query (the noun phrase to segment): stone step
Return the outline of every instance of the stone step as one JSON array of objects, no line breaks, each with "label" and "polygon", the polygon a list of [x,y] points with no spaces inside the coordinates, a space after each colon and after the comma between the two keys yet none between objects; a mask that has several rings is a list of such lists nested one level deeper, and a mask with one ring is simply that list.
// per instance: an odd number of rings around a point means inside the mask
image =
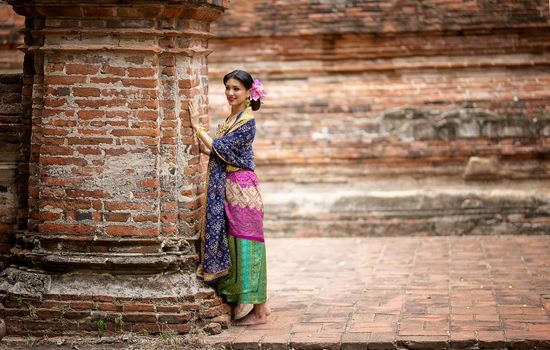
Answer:
[{"label": "stone step", "polygon": [[545,180],[486,182],[467,182],[453,178],[435,178],[414,180],[410,178],[390,178],[386,179],[355,179],[349,182],[323,183],[297,183],[263,182],[262,187],[266,214],[265,219],[266,234],[275,237],[306,236],[357,236],[410,235],[517,234],[550,234],[550,187]]}]

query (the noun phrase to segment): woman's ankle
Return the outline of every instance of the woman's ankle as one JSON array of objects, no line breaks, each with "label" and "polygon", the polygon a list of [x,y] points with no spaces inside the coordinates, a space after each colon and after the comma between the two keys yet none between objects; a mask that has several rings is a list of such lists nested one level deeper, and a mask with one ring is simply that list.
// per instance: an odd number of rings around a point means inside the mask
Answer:
[{"label": "woman's ankle", "polygon": [[267,317],[267,308],[265,303],[263,304],[258,304],[254,305],[254,312],[256,316],[256,317],[260,318],[264,319],[263,318]]}]

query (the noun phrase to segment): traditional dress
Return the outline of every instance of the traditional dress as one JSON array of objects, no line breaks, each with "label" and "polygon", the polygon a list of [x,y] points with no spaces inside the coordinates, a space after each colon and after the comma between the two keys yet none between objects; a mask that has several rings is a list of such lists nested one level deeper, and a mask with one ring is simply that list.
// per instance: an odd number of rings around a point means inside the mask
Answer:
[{"label": "traditional dress", "polygon": [[252,144],[255,134],[255,121],[249,106],[236,119],[232,126],[226,123],[219,128],[213,141],[208,170],[207,195],[206,208],[201,231],[199,255],[200,259],[197,274],[209,284],[215,284],[218,294],[224,297],[227,302],[246,304],[263,304],[266,300],[266,259],[263,229],[263,219],[264,215],[262,198],[258,188],[259,182],[254,170],[255,168]]}]

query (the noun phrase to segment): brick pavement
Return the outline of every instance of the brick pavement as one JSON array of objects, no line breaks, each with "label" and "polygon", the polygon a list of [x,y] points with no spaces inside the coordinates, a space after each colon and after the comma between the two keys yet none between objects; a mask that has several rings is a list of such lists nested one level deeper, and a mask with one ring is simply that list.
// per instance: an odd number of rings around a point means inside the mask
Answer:
[{"label": "brick pavement", "polygon": [[210,344],[231,345],[234,349],[249,348],[293,349],[381,349],[506,348],[521,349],[550,348],[550,236],[474,236],[446,237],[329,238],[273,239],[267,240],[269,301],[273,311],[269,324],[244,328],[231,327],[220,335],[208,337],[205,341]]}]

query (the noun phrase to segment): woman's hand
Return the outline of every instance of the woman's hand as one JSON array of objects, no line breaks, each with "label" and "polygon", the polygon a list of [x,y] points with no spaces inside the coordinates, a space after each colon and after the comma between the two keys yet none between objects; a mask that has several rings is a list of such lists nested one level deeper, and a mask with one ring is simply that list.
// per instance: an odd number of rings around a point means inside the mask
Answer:
[{"label": "woman's hand", "polygon": [[205,150],[204,148],[203,153],[209,154],[210,149],[212,148],[212,144],[213,140],[207,133],[205,128],[201,126],[199,119],[199,114],[196,107],[195,103],[191,100],[189,100],[188,105],[190,115],[190,119],[191,125],[195,131],[200,130],[196,135],[201,142],[198,144],[204,144]]},{"label": "woman's hand", "polygon": [[199,128],[200,127],[199,114],[193,100],[189,100],[188,104],[189,108],[191,125],[195,130]]}]

